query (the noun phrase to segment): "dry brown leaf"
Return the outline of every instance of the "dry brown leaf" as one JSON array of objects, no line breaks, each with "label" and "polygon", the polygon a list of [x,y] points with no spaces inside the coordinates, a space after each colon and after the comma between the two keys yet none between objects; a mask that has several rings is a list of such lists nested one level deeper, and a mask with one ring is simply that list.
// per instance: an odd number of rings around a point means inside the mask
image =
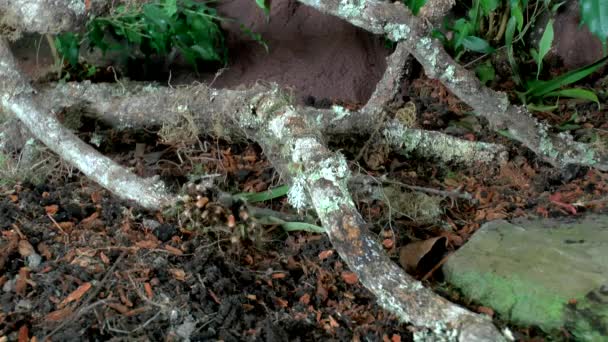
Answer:
[{"label": "dry brown leaf", "polygon": [[44,207],[46,213],[51,215],[55,215],[53,214],[57,213],[59,206],[55,204],[47,206]]},{"label": "dry brown leaf", "polygon": [[33,246],[26,240],[20,240],[18,244],[18,250],[19,254],[23,257],[26,257],[31,255],[35,253]]},{"label": "dry brown leaf", "polygon": [[356,274],[352,272],[348,271],[345,271],[341,273],[342,280],[343,279],[347,284],[352,285],[357,284],[358,282],[358,278]]},{"label": "dry brown leaf", "polygon": [[158,241],[150,240],[140,240],[135,243],[136,246],[140,248],[147,249],[154,249],[158,247]]},{"label": "dry brown leaf", "polygon": [[85,282],[76,289],[69,294],[59,305],[60,308],[63,307],[69,303],[72,302],[80,300],[85,293],[89,290],[91,289],[92,285],[90,282]]},{"label": "dry brown leaf", "polygon": [[106,253],[100,252],[99,256],[103,263],[107,265],[110,263],[110,259],[104,254]]},{"label": "dry brown leaf", "polygon": [[320,260],[324,260],[333,255],[334,251],[332,250],[326,250],[319,253],[319,258]]},{"label": "dry brown leaf", "polygon": [[146,296],[150,299],[154,298],[153,297],[153,292],[151,284],[149,282],[145,282],[144,285],[144,289],[146,293]]},{"label": "dry brown leaf", "polygon": [[275,273],[270,276],[274,279],[283,279],[287,277],[287,274],[285,273]]},{"label": "dry brown leaf", "polygon": [[19,276],[16,281],[15,284],[15,291],[16,293],[21,295],[25,295],[29,277],[30,271],[28,267],[21,267],[19,271]]},{"label": "dry brown leaf", "polygon": [[179,249],[170,245],[165,245],[165,250],[166,250],[172,254],[175,255],[180,256],[184,254],[183,251],[182,251]]},{"label": "dry brown leaf", "polygon": [[37,247],[38,250],[40,254],[46,258],[48,260],[50,260],[52,258],[52,254],[47,244],[43,242],[40,242]]},{"label": "dry brown leaf", "polygon": [[307,293],[306,293],[299,298],[299,302],[305,305],[308,305],[310,302],[310,295]]},{"label": "dry brown leaf", "polygon": [[20,327],[18,333],[18,342],[29,342],[29,330],[27,326],[25,325],[24,325]]},{"label": "dry brown leaf", "polygon": [[287,308],[289,304],[288,301],[280,298],[275,298],[276,305],[282,308]]},{"label": "dry brown leaf", "polygon": [[494,315],[494,311],[492,308],[483,306],[479,306],[478,308],[477,306],[477,312],[484,314],[490,317],[493,317]]},{"label": "dry brown leaf", "polygon": [[99,191],[93,191],[95,192],[91,193],[91,201],[96,204],[101,202],[102,196],[101,192]]},{"label": "dry brown leaf", "polygon": [[71,314],[73,310],[69,307],[67,307],[51,312],[45,316],[45,320],[50,321],[62,321],[66,318]]},{"label": "dry brown leaf", "polygon": [[394,243],[393,239],[384,239],[382,243],[384,248],[387,249],[392,249],[394,245]]},{"label": "dry brown leaf", "polygon": [[169,268],[168,270],[173,276],[176,280],[181,281],[185,281],[186,275],[185,271],[183,269],[175,268]]},{"label": "dry brown leaf", "polygon": [[400,248],[400,256],[399,260],[401,265],[406,271],[411,273],[415,272],[418,267],[421,260],[430,253],[432,252],[435,247],[440,248],[442,253],[445,249],[447,240],[443,235],[426,240],[412,242]]},{"label": "dry brown leaf", "polygon": [[59,222],[58,225],[62,230],[67,231],[71,230],[74,226],[74,223],[69,221],[64,221],[66,222]]},{"label": "dry brown leaf", "polygon": [[107,306],[113,309],[122,314],[126,314],[129,310],[126,306],[118,303],[107,303]]}]

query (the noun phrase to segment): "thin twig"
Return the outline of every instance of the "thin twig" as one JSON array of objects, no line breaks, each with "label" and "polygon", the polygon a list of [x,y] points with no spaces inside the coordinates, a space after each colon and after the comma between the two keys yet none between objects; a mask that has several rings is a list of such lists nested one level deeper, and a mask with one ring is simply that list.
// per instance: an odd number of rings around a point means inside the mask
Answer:
[{"label": "thin twig", "polygon": [[68,324],[76,320],[81,316],[94,307],[108,302],[108,300],[101,300],[94,303],[90,305],[87,305],[92,299],[96,297],[101,290],[105,283],[109,278],[123,258],[127,254],[124,251],[117,259],[112,266],[106,273],[103,279],[99,283],[96,287],[89,295],[85,301],[83,301],[80,308],[72,313],[70,316],[63,320],[61,324],[48,334],[41,340],[45,341],[49,340],[53,335],[63,328]]}]

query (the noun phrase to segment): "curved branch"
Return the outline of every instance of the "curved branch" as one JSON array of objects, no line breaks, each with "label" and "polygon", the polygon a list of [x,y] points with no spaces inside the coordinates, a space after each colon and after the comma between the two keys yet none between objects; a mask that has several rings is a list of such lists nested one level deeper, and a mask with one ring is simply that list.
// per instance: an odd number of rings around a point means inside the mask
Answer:
[{"label": "curved branch", "polygon": [[[301,198],[304,192],[309,194],[312,203],[333,245],[341,257],[357,275],[362,283],[377,297],[381,306],[393,313],[401,320],[436,331],[446,329],[450,332],[450,337],[456,337],[461,341],[502,341],[503,337],[488,318],[470,312],[435,294],[409,275],[390,260],[379,243],[367,231],[365,222],[357,210],[348,190],[350,171],[344,157],[327,149],[317,137],[321,134],[308,124],[296,110],[289,106],[279,108],[269,113],[264,113],[263,106],[239,113],[239,117],[249,117],[245,122],[251,122],[258,118],[269,117],[259,125],[242,125],[243,129],[257,132],[256,139],[262,146],[266,154],[274,157],[273,165],[278,166],[295,181],[290,194],[290,198]],[[265,102],[272,103],[272,99],[268,98]],[[251,115],[253,110],[257,115]]]},{"label": "curved branch", "polygon": [[367,0],[329,0],[325,1],[307,0],[298,0],[322,12],[336,16],[348,21],[354,25],[373,33],[387,35],[391,40],[404,42],[409,52],[421,63],[429,77],[438,79],[454,94],[474,109],[476,114],[487,119],[494,131],[506,131],[515,139],[530,149],[547,162],[557,167],[563,167],[569,164],[576,164],[595,167],[601,170],[608,170],[608,155],[603,155],[593,150],[589,145],[573,141],[569,134],[551,134],[545,124],[540,123],[523,107],[511,105],[506,94],[493,91],[481,84],[474,74],[454,61],[445,50],[438,40],[431,38],[429,30],[422,20],[414,16],[402,3]]},{"label": "curved branch", "polygon": [[0,92],[2,93],[1,104],[4,109],[19,119],[29,130],[33,135],[62,158],[76,167],[88,177],[123,199],[132,200],[147,208],[156,209],[171,202],[175,199],[167,193],[162,183],[153,179],[142,179],[131,173],[110,159],[102,155],[90,146],[85,143],[62,125],[54,116],[42,110],[40,105],[33,98],[34,90],[18,70],[13,56],[5,40],[0,38]]}]

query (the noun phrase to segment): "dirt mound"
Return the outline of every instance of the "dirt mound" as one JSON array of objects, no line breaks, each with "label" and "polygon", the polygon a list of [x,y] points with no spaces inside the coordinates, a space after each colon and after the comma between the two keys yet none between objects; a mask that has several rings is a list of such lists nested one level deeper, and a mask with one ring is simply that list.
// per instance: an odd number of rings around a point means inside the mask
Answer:
[{"label": "dirt mound", "polygon": [[[384,48],[382,38],[360,30],[335,17],[325,15],[291,0],[273,1],[270,17],[266,18],[262,10],[252,0],[235,0],[222,2],[217,9],[222,16],[236,19],[223,25],[228,32],[229,62],[228,68],[212,83],[217,87],[234,87],[242,84],[247,85],[260,81],[276,82],[284,86],[292,87],[300,101],[307,96],[358,103],[365,103],[371,94],[385,67],[385,58],[389,52]],[[247,36],[240,27],[241,24],[262,35],[269,47],[268,54],[262,46]],[[211,81],[214,75],[207,75],[204,80]]]}]

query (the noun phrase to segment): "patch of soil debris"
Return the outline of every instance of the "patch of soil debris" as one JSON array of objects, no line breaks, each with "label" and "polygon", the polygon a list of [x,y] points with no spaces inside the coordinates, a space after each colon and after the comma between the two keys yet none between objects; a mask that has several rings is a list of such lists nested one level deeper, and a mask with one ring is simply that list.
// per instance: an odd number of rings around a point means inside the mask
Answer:
[{"label": "patch of soil debris", "polygon": [[273,234],[274,240],[255,245],[246,240],[230,239],[218,232],[188,231],[161,214],[139,211],[116,201],[114,197],[94,185],[71,183],[61,187],[48,186],[18,185],[0,200],[0,222],[2,226],[0,246],[0,335],[11,341],[26,341],[32,337],[45,341],[102,340],[222,340],[226,341],[387,340],[409,340],[412,333],[376,305],[373,296],[361,286],[333,251],[326,237],[307,233]]}]

